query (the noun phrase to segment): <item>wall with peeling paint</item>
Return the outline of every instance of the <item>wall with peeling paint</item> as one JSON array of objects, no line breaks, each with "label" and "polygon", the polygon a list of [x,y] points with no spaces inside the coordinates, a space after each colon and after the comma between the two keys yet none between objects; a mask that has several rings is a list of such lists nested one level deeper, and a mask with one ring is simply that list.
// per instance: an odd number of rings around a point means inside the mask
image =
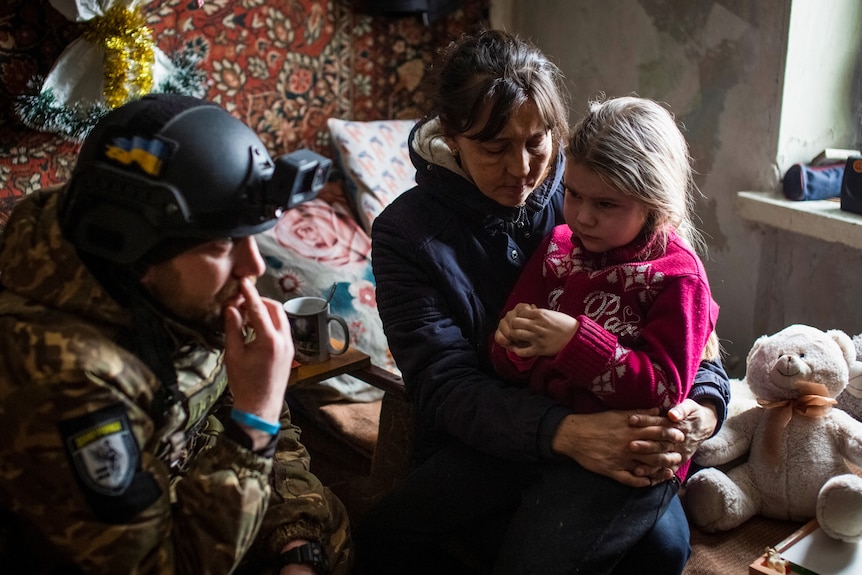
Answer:
[{"label": "wall with peeling paint", "polygon": [[[809,96],[794,102],[794,114],[805,114],[806,106],[817,106],[818,84],[812,74],[829,62],[829,55],[791,51],[794,66],[785,77],[788,32],[791,28],[791,0],[633,0],[493,0],[492,23],[535,41],[562,68],[571,91],[572,120],[580,116],[589,99],[602,92],[612,96],[634,93],[667,102],[685,128],[704,198],[697,209],[711,249],[706,263],[716,299],[722,308],[718,327],[732,376],[743,375],[745,357],[755,338],[793,323],[807,323],[824,329],[839,328],[853,335],[862,331],[862,252],[743,221],[734,212],[735,192],[742,190],[779,190],[781,173],[793,162],[811,159],[810,147],[849,147],[857,142],[822,144],[823,131],[809,138],[793,132],[793,117],[785,115],[783,128],[781,108],[785,93]],[[828,129],[834,118],[826,118],[827,134],[845,139],[844,131]],[[793,0],[810,8],[821,5],[813,0]],[[858,42],[860,8],[855,8],[855,29]],[[809,67],[807,79],[795,66],[800,63]],[[813,38],[812,42],[842,41],[835,38]],[[840,0],[847,7],[857,0]]]}]

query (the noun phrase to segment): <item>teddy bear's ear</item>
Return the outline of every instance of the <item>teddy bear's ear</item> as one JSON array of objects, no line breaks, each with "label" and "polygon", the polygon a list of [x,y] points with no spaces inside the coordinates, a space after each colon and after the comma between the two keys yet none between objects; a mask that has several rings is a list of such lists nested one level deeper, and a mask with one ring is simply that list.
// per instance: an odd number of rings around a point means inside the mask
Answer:
[{"label": "teddy bear's ear", "polygon": [[855,346],[849,335],[839,329],[826,330],[826,335],[835,341],[841,350],[848,364],[852,367],[857,358]]},{"label": "teddy bear's ear", "polygon": [[751,360],[754,355],[770,336],[768,335],[762,335],[756,339],[752,345],[747,355],[746,365],[750,364]]},{"label": "teddy bear's ear", "polygon": [[852,388],[851,395],[855,396],[862,391],[862,362],[856,360],[857,354],[855,345],[851,337],[841,330],[829,330],[825,333],[836,342],[844,355],[849,367],[849,376],[848,383],[845,389]]}]

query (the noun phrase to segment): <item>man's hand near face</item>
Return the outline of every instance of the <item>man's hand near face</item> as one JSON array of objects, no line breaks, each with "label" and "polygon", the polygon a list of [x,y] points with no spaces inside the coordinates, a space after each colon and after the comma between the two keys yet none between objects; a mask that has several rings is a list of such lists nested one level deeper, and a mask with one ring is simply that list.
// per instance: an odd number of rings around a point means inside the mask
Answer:
[{"label": "man's hand near face", "polygon": [[[244,299],[243,310],[233,306],[225,307],[225,365],[230,389],[237,409],[257,416],[269,422],[278,422],[283,408],[286,389],[294,356],[294,347],[287,318],[281,305],[276,301],[261,297],[249,278],[243,278],[240,289]],[[259,440],[265,444],[270,438],[268,434],[247,428],[257,447]],[[245,335],[250,329],[254,335],[250,338]],[[246,316],[246,325],[242,323]]]}]

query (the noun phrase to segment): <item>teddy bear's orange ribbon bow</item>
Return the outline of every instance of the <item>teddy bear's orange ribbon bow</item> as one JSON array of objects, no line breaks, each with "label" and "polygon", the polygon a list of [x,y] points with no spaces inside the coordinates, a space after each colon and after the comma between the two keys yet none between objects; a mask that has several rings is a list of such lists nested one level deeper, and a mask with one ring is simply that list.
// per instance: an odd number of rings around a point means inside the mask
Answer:
[{"label": "teddy bear's orange ribbon bow", "polygon": [[828,395],[828,391],[825,385],[816,382],[797,382],[797,388],[801,394],[795,399],[776,401],[770,401],[758,398],[756,402],[767,410],[766,433],[765,440],[766,456],[773,467],[778,467],[781,463],[779,446],[784,430],[794,413],[807,417],[816,418],[825,416],[838,401]]}]

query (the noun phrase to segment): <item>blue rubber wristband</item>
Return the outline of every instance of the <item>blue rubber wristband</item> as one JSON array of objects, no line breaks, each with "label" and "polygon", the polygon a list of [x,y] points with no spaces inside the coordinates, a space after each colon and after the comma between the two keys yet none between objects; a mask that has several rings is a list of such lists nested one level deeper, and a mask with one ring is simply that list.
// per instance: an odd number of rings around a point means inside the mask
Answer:
[{"label": "blue rubber wristband", "polygon": [[231,418],[238,423],[254,429],[262,431],[272,435],[277,435],[281,428],[280,422],[272,423],[265,420],[256,415],[234,408],[231,410]]}]

